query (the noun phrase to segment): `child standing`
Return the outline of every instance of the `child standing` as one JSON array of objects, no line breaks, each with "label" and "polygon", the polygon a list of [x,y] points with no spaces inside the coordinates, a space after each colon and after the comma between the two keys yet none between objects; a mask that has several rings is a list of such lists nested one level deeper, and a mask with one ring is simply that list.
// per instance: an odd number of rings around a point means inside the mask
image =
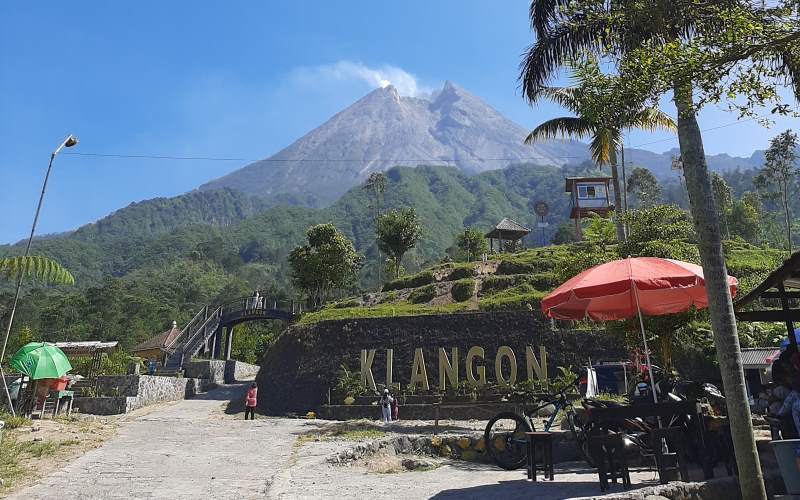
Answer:
[{"label": "child standing", "polygon": [[255,409],[257,405],[257,385],[254,381],[250,387],[247,391],[245,398],[245,403],[246,407],[245,412],[245,420],[247,420],[249,415],[251,420],[255,420]]}]

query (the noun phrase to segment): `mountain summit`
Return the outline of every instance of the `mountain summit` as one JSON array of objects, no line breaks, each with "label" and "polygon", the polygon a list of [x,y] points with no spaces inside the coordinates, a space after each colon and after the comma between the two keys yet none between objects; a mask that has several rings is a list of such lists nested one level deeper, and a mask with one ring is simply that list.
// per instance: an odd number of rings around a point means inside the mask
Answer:
[{"label": "mountain summit", "polygon": [[263,196],[286,194],[314,195],[322,204],[330,204],[349,189],[363,181],[372,172],[386,170],[394,166],[450,165],[468,173],[475,173],[503,168],[512,163],[526,162],[560,166],[566,163],[578,163],[589,156],[586,145],[576,141],[556,140],[530,146],[522,143],[528,131],[505,117],[486,103],[447,80],[442,88],[428,99],[400,96],[396,88],[391,85],[373,91],[273,156],[253,163],[202,186],[201,190],[228,188]]}]

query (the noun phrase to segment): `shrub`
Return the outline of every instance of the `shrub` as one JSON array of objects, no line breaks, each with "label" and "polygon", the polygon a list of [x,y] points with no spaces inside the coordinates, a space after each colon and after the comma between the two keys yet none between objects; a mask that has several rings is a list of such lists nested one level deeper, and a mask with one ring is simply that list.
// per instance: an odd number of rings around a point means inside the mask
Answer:
[{"label": "shrub", "polygon": [[435,296],[436,292],[436,288],[434,284],[430,284],[425,286],[418,288],[412,291],[408,299],[410,303],[417,304],[428,302],[432,300]]},{"label": "shrub", "polygon": [[490,276],[484,280],[481,289],[482,293],[486,295],[490,295],[494,293],[524,284],[530,285],[534,289],[544,291],[550,290],[561,284],[556,275],[557,274],[550,272],[529,275],[525,274],[500,275]]},{"label": "shrub", "polygon": [[27,418],[20,416],[13,416],[9,413],[4,410],[0,410],[0,421],[3,421],[5,424],[5,429],[8,430],[15,429],[21,427],[26,426],[31,424],[31,420]]},{"label": "shrub", "polygon": [[454,283],[451,289],[451,295],[456,302],[462,302],[468,300],[473,296],[475,289],[475,282],[472,278],[459,279]]},{"label": "shrub", "polygon": [[471,278],[476,275],[476,270],[473,265],[457,266],[449,273],[445,279],[447,281],[455,281],[467,278]]},{"label": "shrub", "polygon": [[349,299],[340,301],[333,304],[332,307],[337,308],[344,308],[357,307],[362,305],[360,300],[356,299]]},{"label": "shrub", "polygon": [[384,285],[382,291],[386,292],[387,291],[420,287],[434,282],[435,280],[434,274],[430,271],[426,271],[413,275],[405,276],[389,282]]},{"label": "shrub", "polygon": [[479,309],[484,310],[514,310],[539,309],[539,303],[546,293],[535,289],[529,284],[522,284],[495,294],[484,298],[479,301]]},{"label": "shrub", "polygon": [[397,293],[395,292],[388,292],[390,293],[386,293],[380,300],[379,303],[381,304],[393,302],[397,300]]}]

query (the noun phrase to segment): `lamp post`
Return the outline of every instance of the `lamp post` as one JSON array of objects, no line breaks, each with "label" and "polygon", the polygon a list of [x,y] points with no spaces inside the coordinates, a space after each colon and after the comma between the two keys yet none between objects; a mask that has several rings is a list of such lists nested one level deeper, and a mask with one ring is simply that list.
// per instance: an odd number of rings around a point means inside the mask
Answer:
[{"label": "lamp post", "polygon": [[[59,152],[64,148],[69,148],[78,144],[78,139],[71,134],[52,152],[43,183],[29,238],[25,247],[24,257],[28,257],[37,225],[53,163]],[[24,272],[20,272],[17,278],[16,289],[10,313],[0,356],[0,378],[2,378],[6,398],[12,415],[15,415],[15,411],[11,402],[10,394],[2,367],[9,338],[24,276]]]}]

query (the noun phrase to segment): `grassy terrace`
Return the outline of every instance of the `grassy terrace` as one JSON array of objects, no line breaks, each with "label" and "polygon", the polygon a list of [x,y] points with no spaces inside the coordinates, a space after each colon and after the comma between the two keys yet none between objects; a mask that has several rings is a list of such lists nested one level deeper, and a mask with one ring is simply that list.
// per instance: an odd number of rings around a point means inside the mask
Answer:
[{"label": "grassy terrace", "polygon": [[[412,275],[407,275],[386,284],[381,292],[348,298],[329,304],[321,310],[303,315],[298,324],[310,324],[326,320],[440,314],[446,314],[474,310],[492,311],[537,309],[542,298],[562,282],[584,269],[600,263],[618,258],[620,250],[613,244],[580,243],[532,249],[512,254],[497,254],[486,266],[479,262],[438,264]],[[729,241],[724,244],[729,273],[739,279],[739,293],[744,294],[764,279],[769,272],[782,262],[785,254],[778,250],[758,247],[741,241]],[[683,241],[659,242],[655,245],[645,245],[644,256],[651,253],[660,257],[673,257],[696,261],[696,245]],[[474,291],[471,297],[464,290],[474,283]]]}]

